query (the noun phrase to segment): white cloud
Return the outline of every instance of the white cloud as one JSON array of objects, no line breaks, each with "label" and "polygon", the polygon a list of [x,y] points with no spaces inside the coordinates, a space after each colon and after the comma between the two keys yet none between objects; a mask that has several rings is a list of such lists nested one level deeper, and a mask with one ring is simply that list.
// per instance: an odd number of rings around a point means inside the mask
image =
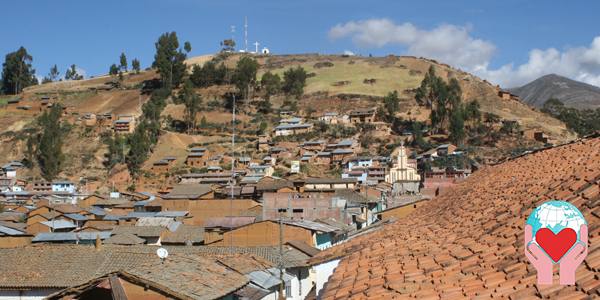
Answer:
[{"label": "white cloud", "polygon": [[468,27],[445,24],[429,30],[420,29],[410,23],[396,24],[388,19],[367,19],[369,20],[353,21],[337,25],[330,29],[329,37],[334,40],[345,38],[350,38],[356,46],[364,48],[379,48],[389,45],[400,45],[407,48],[406,54],[432,58],[465,70],[487,79],[504,87],[512,87],[521,85],[547,74],[554,73],[591,84],[600,86],[600,36],[596,37],[588,47],[579,47],[566,49],[561,51],[554,48],[544,49],[532,49],[529,53],[529,58],[526,63],[516,66],[512,63],[504,65],[497,69],[491,69],[489,65],[496,48],[494,44],[488,41],[472,37]]},{"label": "white cloud", "polygon": [[508,87],[518,86],[533,80],[539,77],[547,74],[554,73],[594,85],[600,86],[600,36],[594,39],[589,47],[581,47],[571,48],[561,51],[554,48],[543,49],[534,49],[529,52],[529,57],[527,62],[516,67],[512,64],[505,65],[495,70],[480,70],[477,74],[492,81]]},{"label": "white cloud", "polygon": [[344,50],[343,53],[345,55],[351,56],[355,56],[355,53],[352,51],[348,50]]},{"label": "white cloud", "polygon": [[484,68],[494,52],[495,48],[492,43],[479,39],[474,39],[469,35],[468,28],[454,25],[442,25],[429,31],[420,29],[410,23],[396,24],[388,19],[371,19],[362,21],[353,21],[336,25],[328,32],[331,39],[338,39],[350,37],[357,46],[367,48],[379,48],[391,44],[407,46],[407,54],[427,57],[436,59],[462,68],[471,69]]}]

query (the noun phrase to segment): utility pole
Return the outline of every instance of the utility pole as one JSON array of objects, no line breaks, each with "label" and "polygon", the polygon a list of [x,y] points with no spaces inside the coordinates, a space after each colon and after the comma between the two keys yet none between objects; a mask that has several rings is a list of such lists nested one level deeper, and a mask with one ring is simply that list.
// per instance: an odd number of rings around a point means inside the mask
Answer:
[{"label": "utility pole", "polygon": [[[280,210],[279,227],[279,265],[278,263],[279,271],[279,278],[280,282],[279,293],[279,299],[281,300],[285,299],[284,293],[285,289],[285,283],[283,277],[284,266],[283,259],[283,225],[282,220],[283,218],[282,213]],[[289,200],[289,195],[288,198]]]}]

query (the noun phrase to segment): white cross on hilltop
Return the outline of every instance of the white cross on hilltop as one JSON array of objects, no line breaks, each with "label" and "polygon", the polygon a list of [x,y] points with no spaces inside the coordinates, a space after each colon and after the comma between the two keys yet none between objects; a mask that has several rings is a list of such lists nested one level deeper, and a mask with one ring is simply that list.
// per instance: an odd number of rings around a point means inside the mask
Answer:
[{"label": "white cross on hilltop", "polygon": [[254,43],[255,47],[255,53],[258,53],[258,46],[261,44],[258,42],[256,42]]}]

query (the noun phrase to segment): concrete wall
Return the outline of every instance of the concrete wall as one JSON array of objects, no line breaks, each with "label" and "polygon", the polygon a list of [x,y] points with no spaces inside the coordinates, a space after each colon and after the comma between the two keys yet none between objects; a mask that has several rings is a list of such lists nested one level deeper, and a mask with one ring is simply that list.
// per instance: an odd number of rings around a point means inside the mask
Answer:
[{"label": "concrete wall", "polygon": [[26,290],[22,291],[16,290],[0,290],[0,300],[34,300],[43,299],[47,296],[59,290],[57,289],[34,289],[32,290]]},{"label": "concrete wall", "polygon": [[[226,246],[230,245],[243,247],[262,246],[275,246],[279,245],[280,239],[279,224],[275,222],[260,222],[241,227],[223,234],[223,241],[212,244],[212,245],[219,246]],[[309,230],[294,226],[287,225],[283,224],[283,243],[290,241],[302,241],[314,247],[315,245],[312,234]]]},{"label": "concrete wall", "polygon": [[3,236],[1,237],[0,238],[0,248],[10,248],[19,247],[31,244],[32,236]]},{"label": "concrete wall", "polygon": [[314,265],[314,270],[316,277],[316,287],[317,299],[319,299],[320,294],[332,273],[338,265],[341,259],[331,261],[315,266]]}]

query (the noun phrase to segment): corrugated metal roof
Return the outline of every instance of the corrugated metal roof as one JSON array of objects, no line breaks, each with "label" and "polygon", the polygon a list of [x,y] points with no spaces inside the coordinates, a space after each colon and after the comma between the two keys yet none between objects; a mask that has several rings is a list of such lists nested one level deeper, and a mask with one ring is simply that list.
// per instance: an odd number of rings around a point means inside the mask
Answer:
[{"label": "corrugated metal roof", "polygon": [[64,216],[70,219],[72,219],[78,221],[85,221],[89,219],[85,216],[78,214],[72,213],[68,213],[70,214],[64,214]]},{"label": "corrugated metal roof", "polygon": [[7,235],[14,236],[23,235],[24,233],[24,232],[11,228],[4,226],[0,225],[0,235]]},{"label": "corrugated metal roof", "polygon": [[285,224],[305,228],[310,230],[328,233],[338,231],[341,229],[327,224],[326,224],[305,220],[286,220],[282,222]]},{"label": "corrugated metal roof", "polygon": [[109,238],[112,232],[52,232],[50,233],[40,233],[35,236],[32,240],[32,242],[52,242],[86,240],[95,240],[97,236],[100,236],[100,239],[104,240]]},{"label": "corrugated metal roof", "polygon": [[156,214],[156,217],[183,217],[189,214],[189,212],[187,211],[161,211]]},{"label": "corrugated metal roof", "polygon": [[154,212],[129,212],[126,217],[127,218],[144,218],[157,216],[155,215],[158,213]]},{"label": "corrugated metal roof", "polygon": [[61,219],[62,220],[55,220],[40,222],[43,224],[51,228],[56,229],[74,228],[78,227],[75,224],[70,221]]},{"label": "corrugated metal roof", "polygon": [[[273,268],[269,268],[271,269],[255,271],[248,274],[247,276],[250,280],[250,281],[259,286],[266,289],[269,289],[280,284],[280,273],[279,269]],[[283,271],[283,280],[287,283],[294,279],[294,277]]]},{"label": "corrugated metal roof", "polygon": [[97,207],[93,206],[86,209],[89,213],[99,216],[106,216],[106,211],[104,209]]}]

